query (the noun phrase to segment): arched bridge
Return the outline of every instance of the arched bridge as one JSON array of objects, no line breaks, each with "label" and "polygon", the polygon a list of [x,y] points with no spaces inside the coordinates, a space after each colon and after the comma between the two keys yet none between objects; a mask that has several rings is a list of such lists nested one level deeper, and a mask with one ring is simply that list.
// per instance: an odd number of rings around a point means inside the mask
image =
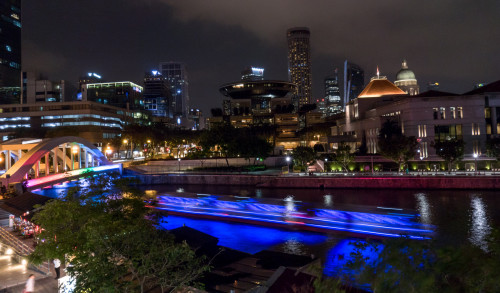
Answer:
[{"label": "arched bridge", "polygon": [[96,172],[117,169],[121,171],[121,164],[114,164],[107,160],[106,156],[94,145],[88,141],[80,137],[72,136],[60,137],[40,140],[34,139],[30,140],[24,139],[20,139],[8,141],[0,145],[0,151],[4,153],[5,161],[5,172],[0,178],[2,184],[7,185],[11,183],[27,180],[27,187],[30,188],[40,187],[79,176],[87,172]]}]

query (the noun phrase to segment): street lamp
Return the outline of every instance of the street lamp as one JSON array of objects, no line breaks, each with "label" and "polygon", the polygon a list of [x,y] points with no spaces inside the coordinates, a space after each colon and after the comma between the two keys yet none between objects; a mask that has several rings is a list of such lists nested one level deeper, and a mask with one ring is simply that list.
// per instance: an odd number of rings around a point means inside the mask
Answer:
[{"label": "street lamp", "polygon": [[289,164],[291,160],[290,156],[287,156],[286,159],[288,169],[288,173],[290,173],[289,166]]},{"label": "street lamp", "polygon": [[108,158],[108,160],[109,160],[112,153],[112,150],[110,146],[107,146],[107,147],[105,152]]},{"label": "street lamp", "polygon": [[180,166],[181,158],[178,158],[178,172],[180,172]]},{"label": "street lamp", "polygon": [[421,169],[422,173],[422,177],[424,174],[424,169],[422,164],[423,156],[421,153],[420,158],[421,164],[420,168],[423,168]]},{"label": "street lamp", "polygon": [[479,175],[479,173],[477,167],[477,160],[478,154],[476,153],[474,153],[473,156],[475,160],[475,174]]},{"label": "street lamp", "polygon": [[328,158],[325,158],[324,160],[325,162],[325,166],[326,172],[328,175],[328,168],[327,161],[328,163]]},{"label": "street lamp", "polygon": [[129,158],[128,157],[128,152],[127,147],[128,141],[127,139],[123,139],[122,143],[125,145],[125,159]]}]

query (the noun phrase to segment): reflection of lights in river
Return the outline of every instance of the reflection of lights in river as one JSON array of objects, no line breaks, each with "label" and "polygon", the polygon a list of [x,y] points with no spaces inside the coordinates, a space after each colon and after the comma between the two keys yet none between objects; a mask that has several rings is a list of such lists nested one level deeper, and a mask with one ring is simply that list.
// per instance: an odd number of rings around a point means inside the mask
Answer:
[{"label": "reflection of lights in river", "polygon": [[324,205],[328,207],[331,207],[333,203],[332,195],[331,195],[327,194],[329,195],[324,195]]},{"label": "reflection of lights in river", "polygon": [[179,188],[175,191],[179,193],[185,192],[184,191],[184,189],[183,188]]},{"label": "reflection of lights in river", "polygon": [[419,193],[415,195],[417,200],[417,207],[419,211],[421,220],[422,220],[422,223],[427,224],[431,224],[431,215],[432,217],[431,211],[431,207],[428,201],[426,194],[422,193]]},{"label": "reflection of lights in river", "polygon": [[484,250],[487,250],[487,242],[486,240],[489,234],[490,234],[491,228],[488,223],[488,219],[486,211],[486,206],[482,199],[476,195],[473,195],[471,201],[471,227],[470,236],[469,240],[475,245],[479,247]]},{"label": "reflection of lights in river", "polygon": [[284,243],[283,248],[285,253],[287,253],[297,255],[302,255],[303,253],[303,247],[304,245],[296,239],[289,239]]},{"label": "reflection of lights in river", "polygon": [[291,213],[295,211],[295,207],[294,198],[291,194],[284,199],[285,203],[286,212],[287,214]]}]

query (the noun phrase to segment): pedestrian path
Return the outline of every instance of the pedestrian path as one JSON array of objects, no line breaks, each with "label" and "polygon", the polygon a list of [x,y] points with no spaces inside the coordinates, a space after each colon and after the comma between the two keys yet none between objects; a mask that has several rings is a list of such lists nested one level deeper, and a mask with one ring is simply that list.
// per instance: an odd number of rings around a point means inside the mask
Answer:
[{"label": "pedestrian path", "polygon": [[57,281],[56,281],[51,277],[29,269],[23,264],[17,263],[11,255],[1,254],[0,257],[0,293],[7,292],[21,292],[23,291],[8,291],[7,289],[20,286],[23,287],[30,274],[34,274],[37,279],[51,278],[55,282],[56,286],[56,290],[50,291],[51,292],[57,292]]}]

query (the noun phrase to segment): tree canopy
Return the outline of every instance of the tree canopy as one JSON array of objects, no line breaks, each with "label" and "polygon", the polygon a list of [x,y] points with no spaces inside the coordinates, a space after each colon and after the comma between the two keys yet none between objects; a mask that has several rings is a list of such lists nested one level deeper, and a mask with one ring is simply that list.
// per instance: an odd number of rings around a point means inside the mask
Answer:
[{"label": "tree canopy", "polygon": [[408,137],[403,134],[400,127],[394,120],[388,120],[384,122],[380,131],[378,139],[378,145],[380,153],[385,157],[392,160],[398,164],[401,171],[403,164],[407,163],[410,159],[414,158],[418,145],[416,138],[412,136]]},{"label": "tree canopy", "polygon": [[44,229],[39,237],[45,240],[40,243],[30,257],[34,263],[39,263],[48,258],[55,258],[70,261],[71,265],[67,269],[69,275],[74,278],[76,287],[75,292],[144,292],[155,287],[160,287],[162,291],[175,289],[190,284],[208,268],[204,258],[200,258],[185,244],[176,244],[172,236],[167,232],[156,228],[157,219],[145,205],[140,192],[129,186],[125,179],[111,179],[106,176],[88,178],[88,187],[74,189],[63,198],[49,201],[32,219]]},{"label": "tree canopy", "polygon": [[436,141],[431,145],[436,149],[436,154],[440,157],[447,163],[448,167],[448,171],[451,171],[453,163],[462,159],[464,154],[464,148],[465,144],[463,140],[457,139],[448,139],[443,141]]},{"label": "tree canopy", "polygon": [[314,163],[317,158],[316,152],[315,152],[313,148],[309,147],[302,146],[298,146],[293,150],[292,155],[293,160],[295,164],[303,168],[307,168],[310,164]]}]

